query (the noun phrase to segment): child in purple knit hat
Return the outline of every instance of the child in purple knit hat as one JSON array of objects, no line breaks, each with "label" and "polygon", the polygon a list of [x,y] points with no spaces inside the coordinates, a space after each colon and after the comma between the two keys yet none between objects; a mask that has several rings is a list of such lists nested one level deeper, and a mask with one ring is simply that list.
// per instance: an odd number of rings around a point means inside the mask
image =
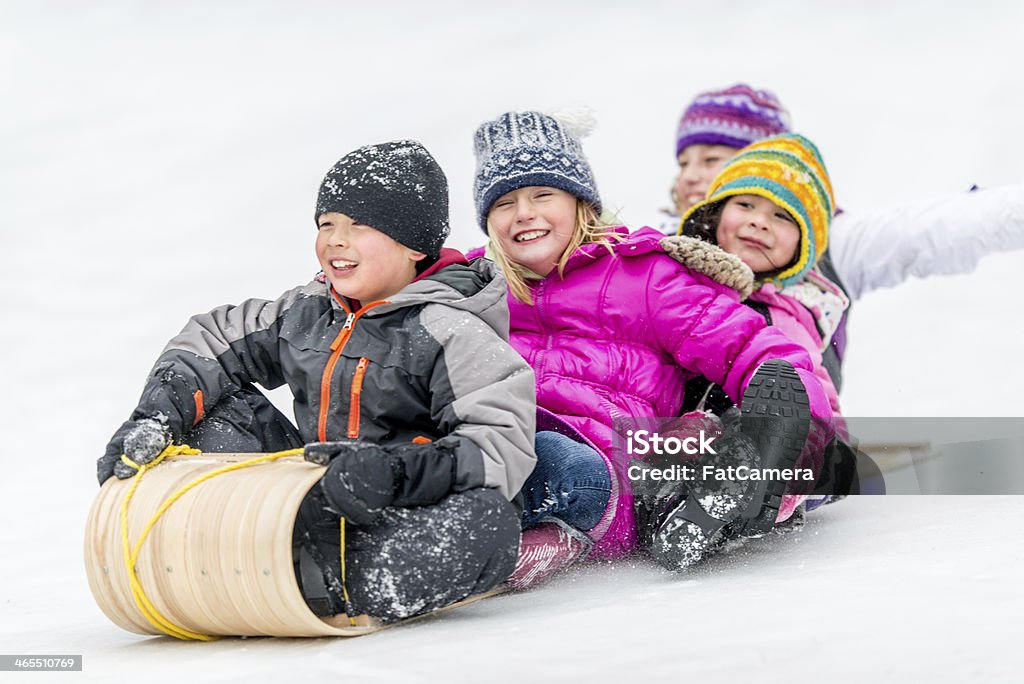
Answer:
[{"label": "child in purple knit hat", "polygon": [[789,115],[774,94],[766,90],[756,90],[744,84],[738,84],[723,90],[706,92],[698,95],[684,111],[678,124],[676,150],[679,172],[671,193],[676,212],[681,215],[686,209],[703,200],[708,186],[727,160],[734,156],[738,150],[755,141],[791,130]]},{"label": "child in purple knit hat", "polygon": [[[946,197],[936,201],[917,201],[884,211],[840,212],[833,220],[828,248],[816,267],[816,274],[839,286],[851,302],[873,290],[900,284],[912,276],[970,273],[984,255],[1024,248],[1024,182],[1014,185]],[[664,211],[656,224],[665,234],[674,235],[680,227],[680,218],[690,207],[704,199],[709,185],[729,159],[750,143],[792,130],[789,113],[774,93],[741,83],[724,89],[700,93],[684,110],[677,129],[675,153],[680,168],[671,190],[672,208]],[[824,353],[826,365],[837,389],[841,389],[841,366],[846,344],[845,313]]]}]

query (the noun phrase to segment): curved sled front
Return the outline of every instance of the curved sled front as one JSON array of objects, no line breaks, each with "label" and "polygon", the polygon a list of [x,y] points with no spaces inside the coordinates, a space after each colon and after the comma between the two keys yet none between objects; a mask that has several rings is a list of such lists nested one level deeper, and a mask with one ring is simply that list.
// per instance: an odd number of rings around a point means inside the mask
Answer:
[{"label": "curved sled front", "polygon": [[[296,455],[216,475],[188,492],[167,509],[144,541],[136,565],[137,578],[151,604],[172,624],[198,634],[216,636],[356,636],[381,628],[380,622],[363,616],[354,627],[344,615],[322,620],[308,609],[296,582],[292,556],[292,532],[302,498],[321,477],[324,468],[308,463]],[[163,634],[142,614],[132,594],[122,543],[120,510],[133,481],[110,478],[102,487],[88,516],[85,538],[85,562],[90,589],[103,612],[123,629],[142,634]],[[128,538],[132,548],[154,514],[176,491],[215,469],[260,456],[256,454],[206,454],[170,458],[144,474],[128,507]]]}]

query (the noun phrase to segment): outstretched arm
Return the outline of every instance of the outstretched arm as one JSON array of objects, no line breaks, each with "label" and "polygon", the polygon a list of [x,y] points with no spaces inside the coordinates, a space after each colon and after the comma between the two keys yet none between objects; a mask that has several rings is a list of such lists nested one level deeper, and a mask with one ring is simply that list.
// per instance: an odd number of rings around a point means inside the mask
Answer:
[{"label": "outstretched arm", "polygon": [[157,411],[167,416],[173,437],[179,438],[188,431],[223,397],[236,391],[245,384],[257,383],[271,390],[283,383],[278,344],[279,330],[284,313],[296,299],[301,288],[296,288],[274,301],[251,299],[240,304],[219,307],[207,313],[193,316],[180,333],[168,343],[151,372],[138,407],[132,417],[151,416]]},{"label": "outstretched arm", "polygon": [[[139,466],[154,459],[168,442],[180,440],[221,398],[234,392],[246,383],[258,383],[270,389],[283,383],[277,340],[282,315],[300,294],[302,288],[296,288],[274,301],[248,300],[237,306],[223,306],[191,318],[182,331],[167,344],[150,373],[139,401],[127,422],[114,434],[98,464],[98,477],[101,484],[114,473],[122,453],[127,453]],[[128,476],[132,472],[122,469],[118,477]]]},{"label": "outstretched arm", "polygon": [[836,217],[832,225],[829,248],[833,263],[851,298],[856,299],[873,290],[898,285],[911,276],[923,277],[969,273],[975,268],[982,257],[992,253],[1024,249],[1024,182],[1013,185],[957,194],[940,199],[913,202],[885,211],[845,212]]}]

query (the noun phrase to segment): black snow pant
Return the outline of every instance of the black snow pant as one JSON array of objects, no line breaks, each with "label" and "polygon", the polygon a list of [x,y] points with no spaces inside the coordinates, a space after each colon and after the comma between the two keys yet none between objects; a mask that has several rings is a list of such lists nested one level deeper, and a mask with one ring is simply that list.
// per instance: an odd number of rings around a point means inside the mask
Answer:
[{"label": "black snow pant", "polygon": [[[495,489],[479,488],[451,494],[432,506],[385,509],[378,524],[363,528],[345,524],[344,581],[341,570],[341,518],[329,509],[318,483],[310,490],[300,507],[292,539],[297,581],[311,610],[320,617],[334,614],[369,615],[389,622],[434,610],[495,587],[513,572],[518,551],[520,530],[518,509]],[[273,452],[303,446],[303,440],[291,422],[254,387],[248,387],[220,401],[182,441],[203,451],[238,452]]]}]

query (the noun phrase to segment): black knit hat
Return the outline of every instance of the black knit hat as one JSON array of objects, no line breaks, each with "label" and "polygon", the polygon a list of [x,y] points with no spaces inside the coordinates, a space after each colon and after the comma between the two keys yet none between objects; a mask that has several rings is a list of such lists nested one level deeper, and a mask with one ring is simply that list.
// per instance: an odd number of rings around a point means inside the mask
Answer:
[{"label": "black knit hat", "polygon": [[329,212],[343,213],[358,222],[376,229],[411,249],[425,253],[430,259],[436,259],[450,231],[448,186],[445,174],[430,153],[417,141],[403,140],[365,146],[346,155],[335,164],[325,177],[320,187],[314,220]]}]

